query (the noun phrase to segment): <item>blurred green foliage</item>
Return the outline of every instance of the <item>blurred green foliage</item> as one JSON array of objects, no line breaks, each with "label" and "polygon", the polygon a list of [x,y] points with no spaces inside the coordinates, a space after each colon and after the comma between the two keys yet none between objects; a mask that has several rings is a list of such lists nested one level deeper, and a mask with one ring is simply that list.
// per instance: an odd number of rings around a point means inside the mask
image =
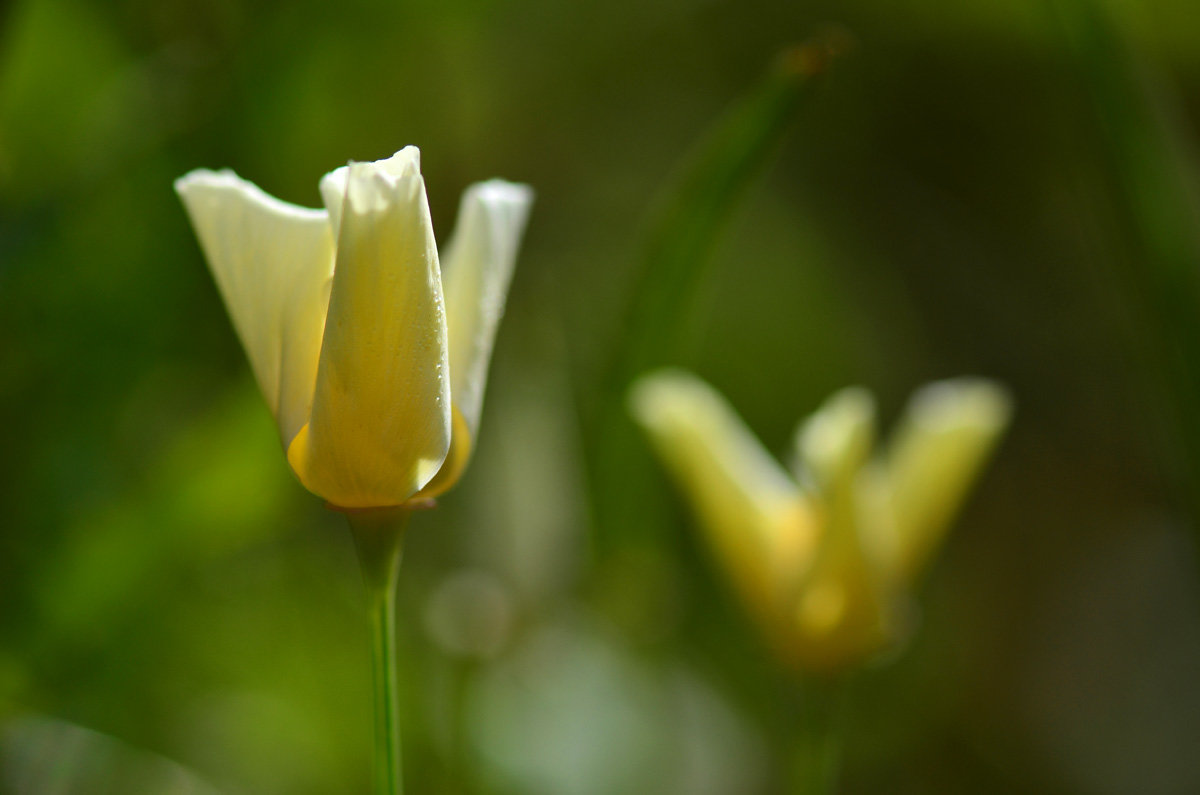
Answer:
[{"label": "blurred green foliage", "polygon": [[[846,383],[869,385],[892,415],[916,383],[971,372],[1007,381],[1017,398],[1017,424],[925,587],[921,630],[903,657],[855,682],[845,750],[844,792],[1193,792],[1200,788],[1200,600],[1189,512],[1198,485],[1172,477],[1192,393],[1170,405],[1155,351],[1195,351],[1182,291],[1166,311],[1139,291],[1158,272],[1144,230],[1188,234],[1176,196],[1182,170],[1138,92],[1175,97],[1169,140],[1200,140],[1200,18],[1188,0],[1087,3],[1125,56],[1082,50],[1056,7],[1039,0],[975,3],[681,0],[565,4],[543,0],[384,3],[19,0],[0,8],[0,409],[6,419],[0,470],[0,792],[122,791],[112,776],[238,793],[365,792],[371,747],[366,627],[353,549],[346,530],[292,479],[170,181],[193,167],[231,167],[279,197],[316,207],[318,176],[350,159],[382,158],[409,142],[421,146],[436,230],[446,233],[463,186],[494,175],[531,183],[539,193],[497,348],[477,458],[463,484],[412,525],[400,599],[407,771],[412,792],[578,793],[782,791],[792,720],[788,681],[774,667],[700,550],[688,517],[634,436],[623,452],[645,479],[641,508],[616,528],[597,522],[580,401],[621,345],[651,204],[686,153],[784,51],[833,18],[858,44],[811,96],[759,183],[751,183],[697,287],[697,321],[681,327],[676,359],[719,387],[769,446],[783,449],[794,421]],[[60,756],[78,766],[55,784],[31,783]],[[1111,76],[1134,94],[1098,94]],[[446,640],[483,633],[486,648]],[[1197,263],[1183,259],[1175,271],[1192,281]]]}]

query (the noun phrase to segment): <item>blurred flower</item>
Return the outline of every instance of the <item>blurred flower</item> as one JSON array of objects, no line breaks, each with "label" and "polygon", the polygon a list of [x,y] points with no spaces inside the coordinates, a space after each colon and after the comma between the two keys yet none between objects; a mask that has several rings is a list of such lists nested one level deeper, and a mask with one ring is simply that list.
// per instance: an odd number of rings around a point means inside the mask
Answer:
[{"label": "blurred flower", "polygon": [[915,394],[885,454],[871,461],[875,430],[875,407],[871,394],[860,388],[843,389],[800,425],[795,435],[793,478],[760,445],[726,401],[708,385],[689,373],[666,370],[641,378],[631,391],[631,408],[670,471],[691,498],[716,555],[773,646],[788,665],[826,672],[859,663],[905,637],[905,600],[1010,418],[1010,402],[1004,389],[986,380],[962,378],[930,384]]},{"label": "blurred flower", "polygon": [[409,146],[384,161],[351,164],[327,174],[319,183],[326,210],[306,209],[277,200],[229,171],[195,170],[175,182],[264,396],[276,420],[290,466],[304,486],[336,507],[353,508],[393,506],[440,495],[458,480],[472,451],[495,332],[503,307],[533,192],[526,186],[495,180],[471,185],[462,198],[458,226],[446,249],[446,279],[442,278],[417,148]]}]

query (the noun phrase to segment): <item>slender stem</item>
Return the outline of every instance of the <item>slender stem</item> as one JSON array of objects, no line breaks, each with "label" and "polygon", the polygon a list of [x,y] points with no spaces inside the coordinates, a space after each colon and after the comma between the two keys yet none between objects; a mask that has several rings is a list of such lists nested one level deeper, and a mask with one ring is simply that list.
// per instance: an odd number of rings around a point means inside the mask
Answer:
[{"label": "slender stem", "polygon": [[396,636],[396,595],[403,538],[410,514],[405,508],[346,513],[355,541],[368,594],[368,606],[371,630],[375,736],[374,791],[377,795],[402,795],[403,790],[398,703]]},{"label": "slender stem", "polygon": [[841,768],[843,739],[847,709],[847,683],[843,681],[810,681],[806,687],[798,688],[796,698],[797,725],[793,748],[791,794],[796,795],[832,795],[838,791]]}]

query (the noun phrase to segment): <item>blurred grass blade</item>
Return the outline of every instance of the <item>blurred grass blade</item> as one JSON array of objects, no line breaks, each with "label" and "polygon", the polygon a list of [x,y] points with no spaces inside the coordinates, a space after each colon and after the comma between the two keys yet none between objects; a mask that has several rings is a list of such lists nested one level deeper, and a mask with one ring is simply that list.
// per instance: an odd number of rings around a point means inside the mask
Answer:
[{"label": "blurred grass blade", "polygon": [[115,738],[71,723],[46,717],[31,716],[12,719],[0,726],[0,792],[10,792],[16,795],[39,793],[47,795],[114,795],[129,793],[154,793],[158,795],[218,795],[218,790],[203,781],[193,772],[168,759],[127,745]]},{"label": "blurred grass blade", "polygon": [[1200,517],[1200,188],[1193,145],[1177,114],[1177,101],[1138,56],[1110,16],[1098,3],[1081,0],[1057,0],[1054,4],[1094,112],[1102,155],[1114,193],[1115,240],[1122,284],[1131,294],[1145,339],[1137,340],[1149,377],[1159,391],[1158,404],[1169,420],[1163,428],[1177,479],[1196,517]]},{"label": "blurred grass blade", "polygon": [[662,193],[646,233],[625,324],[590,411],[593,505],[601,535],[637,533],[651,523],[641,510],[647,501],[637,499],[638,482],[646,482],[647,456],[634,454],[641,443],[625,410],[625,392],[634,377],[652,367],[677,360],[694,312],[695,300],[713,261],[713,252],[725,227],[753,183],[771,159],[811,91],[815,80],[843,48],[848,36],[835,30],[783,51],[766,75],[711,127]]},{"label": "blurred grass blade", "polygon": [[661,196],[646,234],[628,320],[609,373],[610,385],[623,389],[633,377],[651,367],[670,361],[678,353],[691,306],[713,259],[712,254],[727,223],[744,198],[750,186],[771,159],[814,84],[813,78],[825,71],[832,58],[843,48],[847,36],[829,32],[781,53],[765,77],[716,123],[683,163]]}]

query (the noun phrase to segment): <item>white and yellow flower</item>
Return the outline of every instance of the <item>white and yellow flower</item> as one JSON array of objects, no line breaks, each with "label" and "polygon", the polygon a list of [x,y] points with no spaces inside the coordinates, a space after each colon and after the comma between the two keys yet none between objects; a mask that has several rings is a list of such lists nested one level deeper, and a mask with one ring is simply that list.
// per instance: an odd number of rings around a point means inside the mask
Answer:
[{"label": "white and yellow flower", "polygon": [[987,380],[964,378],[929,384],[914,395],[884,455],[872,459],[876,413],[871,395],[859,387],[842,390],[799,426],[795,436],[791,475],[767,453],[720,394],[692,374],[670,369],[642,377],[631,390],[631,408],[662,460],[692,502],[717,559],[773,647],[789,666],[826,673],[861,663],[904,637],[907,598],[1010,419],[1010,401],[1004,389]]},{"label": "white and yellow flower", "polygon": [[229,171],[195,170],[175,182],[258,383],[276,421],[289,464],[305,487],[338,508],[371,508],[397,506],[442,494],[459,479],[471,453],[478,426],[492,346],[533,195],[527,186],[496,180],[471,185],[462,199],[457,227],[445,249],[444,280],[416,148],[409,146],[384,161],[350,164],[327,174],[319,183],[325,209],[306,209],[276,199]]}]

